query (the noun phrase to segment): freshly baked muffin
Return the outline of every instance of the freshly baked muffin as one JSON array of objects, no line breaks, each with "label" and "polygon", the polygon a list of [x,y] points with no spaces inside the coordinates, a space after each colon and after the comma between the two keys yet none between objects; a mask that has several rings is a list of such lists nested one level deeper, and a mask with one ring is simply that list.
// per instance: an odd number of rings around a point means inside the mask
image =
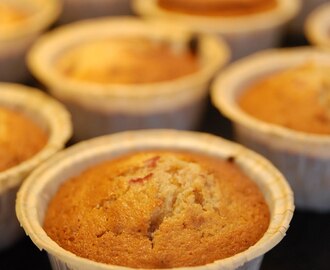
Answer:
[{"label": "freshly baked muffin", "polygon": [[141,130],[114,134],[97,138],[79,143],[65,150],[46,162],[35,171],[23,185],[17,197],[16,214],[27,233],[38,247],[47,251],[52,264],[61,269],[67,267],[74,269],[113,269],[121,265],[142,268],[158,268],[184,266],[194,266],[198,270],[207,268],[211,270],[224,269],[232,270],[237,269],[257,270],[261,264],[263,254],[276,245],[284,236],[293,212],[293,195],[282,175],[268,162],[260,156],[236,144],[208,134],[171,130]]},{"label": "freshly baked muffin", "polygon": [[51,201],[45,216],[44,227],[47,234],[63,248],[83,257],[100,262],[137,268],[167,268],[202,265],[234,255],[247,249],[258,241],[268,228],[270,216],[268,207],[256,184],[248,177],[230,160],[221,160],[194,153],[163,152],[156,151],[136,153],[99,164],[65,182]]},{"label": "freshly baked muffin", "polygon": [[61,55],[55,64],[57,69],[66,76],[75,80],[104,84],[141,84],[158,82],[176,79],[198,71],[199,67],[199,59],[195,52],[187,47],[174,49],[175,44],[162,40],[149,39],[145,37],[125,36],[127,37],[115,37],[93,41],[73,47]]},{"label": "freshly baked muffin", "polygon": [[[151,18],[165,18],[180,23],[184,23],[196,31],[202,33],[213,33],[226,40],[232,52],[232,61],[257,51],[279,45],[287,25],[295,16],[298,12],[300,7],[300,1],[292,0],[290,1],[284,0],[194,0],[190,1],[182,0],[132,0],[133,8],[136,13],[144,17]],[[256,43],[256,37],[258,37],[258,41]]]},{"label": "freshly baked muffin", "polygon": [[28,73],[25,64],[25,54],[35,40],[40,34],[44,30],[54,22],[60,11],[60,4],[59,0],[49,0],[45,1],[39,0],[0,0],[0,81],[22,82],[28,78]]},{"label": "freshly baked muffin", "polygon": [[39,90],[22,85],[6,83],[0,83],[0,203],[0,251],[12,244],[24,234],[17,220],[14,210],[17,190],[25,179],[39,164],[43,162],[63,147],[71,135],[71,127],[70,118],[67,111],[62,105]]},{"label": "freshly baked muffin", "polygon": [[12,167],[30,158],[44,147],[47,141],[47,133],[31,120],[19,112],[11,109],[0,106],[0,172]]},{"label": "freshly baked muffin", "polygon": [[329,79],[330,55],[328,51],[313,47],[296,48],[271,50],[255,54],[232,65],[215,80],[212,91],[212,101],[226,117],[233,121],[235,137],[237,141],[267,157],[285,174],[294,191],[296,204],[299,208],[317,211],[330,211],[330,173],[329,169],[330,159],[330,84]]},{"label": "freshly baked muffin", "polygon": [[270,75],[254,83],[247,87],[239,98],[238,101],[239,106],[247,113],[260,120],[282,126],[299,131],[310,133],[330,135],[330,66],[323,66],[313,62],[307,62],[280,72]]},{"label": "freshly baked muffin", "polygon": [[227,61],[229,57],[228,48],[224,43],[209,35],[195,35],[192,31],[170,21],[148,20],[142,20],[135,18],[104,18],[75,23],[59,28],[41,38],[34,46],[29,54],[28,63],[32,73],[46,85],[49,92],[67,106],[73,116],[74,132],[74,139],[77,141],[118,131],[151,128],[198,129],[204,109],[209,83],[213,76]]}]

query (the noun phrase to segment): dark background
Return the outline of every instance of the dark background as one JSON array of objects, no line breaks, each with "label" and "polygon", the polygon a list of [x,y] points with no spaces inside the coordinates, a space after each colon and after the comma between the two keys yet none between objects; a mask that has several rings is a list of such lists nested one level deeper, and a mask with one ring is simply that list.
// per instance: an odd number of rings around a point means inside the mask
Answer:
[{"label": "dark background", "polygon": [[[278,245],[265,255],[262,265],[261,270],[330,270],[330,214],[321,214],[302,211],[298,209],[295,213],[286,237]],[[45,251],[40,251],[27,236],[6,250],[0,253],[0,270],[24,270],[28,269],[43,270],[51,270],[50,265]],[[200,131],[211,133],[228,139],[232,139],[232,130],[229,121],[221,116],[208,100],[208,105]],[[296,37],[288,36],[283,40],[282,47],[294,46],[307,44],[303,37]]]}]

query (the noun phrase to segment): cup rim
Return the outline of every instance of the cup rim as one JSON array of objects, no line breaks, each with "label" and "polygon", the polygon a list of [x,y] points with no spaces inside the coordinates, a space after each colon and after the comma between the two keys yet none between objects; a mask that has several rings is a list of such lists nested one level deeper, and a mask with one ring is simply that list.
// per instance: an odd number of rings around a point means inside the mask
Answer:
[{"label": "cup rim", "polygon": [[23,110],[27,113],[29,112],[38,116],[42,122],[44,122],[47,127],[49,133],[47,142],[41,150],[30,158],[15,166],[1,172],[0,173],[0,194],[13,187],[20,185],[26,175],[42,162],[47,159],[64,146],[72,134],[72,129],[70,116],[65,107],[55,100],[43,93],[38,89],[18,84],[10,83],[0,83],[0,105],[11,107],[20,111]]},{"label": "cup rim", "polygon": [[[80,267],[97,270],[104,269],[134,269],[134,268],[110,265],[93,261],[83,258],[63,249],[52,240],[48,236],[42,228],[42,219],[38,205],[38,200],[52,197],[43,192],[46,187],[50,185],[51,181],[59,181],[58,186],[69,177],[77,174],[86,168],[104,160],[108,160],[123,153],[146,149],[176,149],[197,151],[222,158],[235,155],[235,161],[241,168],[254,174],[256,182],[269,192],[270,200],[275,203],[270,207],[272,217],[267,232],[255,245],[246,250],[231,257],[211,263],[206,265],[207,269],[235,269],[247,262],[261,256],[280,242],[289,226],[294,210],[292,191],[281,173],[266,159],[242,146],[210,134],[195,132],[171,130],[142,130],[140,131],[130,131],[103,136],[79,143],[58,153],[35,170],[23,184],[18,193],[16,205],[16,213],[21,224],[34,243],[41,249],[45,249],[50,255],[54,256],[72,267]],[[192,267],[180,267],[180,269],[206,269],[205,265]],[[77,165],[76,169],[69,168],[72,164]],[[61,177],[60,175],[65,170],[64,174],[70,174]],[[52,190],[55,194],[56,187],[52,186]]]},{"label": "cup rim", "polygon": [[296,16],[301,8],[301,4],[300,0],[293,0],[289,1],[285,0],[277,0],[278,6],[271,10],[254,14],[244,15],[246,16],[222,17],[210,17],[206,16],[185,14],[173,11],[165,10],[157,5],[157,0],[132,0],[132,9],[138,14],[147,17],[155,16],[156,17],[167,17],[188,24],[201,31],[210,32],[217,32],[225,34],[242,33],[272,28],[274,28],[287,22]]}]

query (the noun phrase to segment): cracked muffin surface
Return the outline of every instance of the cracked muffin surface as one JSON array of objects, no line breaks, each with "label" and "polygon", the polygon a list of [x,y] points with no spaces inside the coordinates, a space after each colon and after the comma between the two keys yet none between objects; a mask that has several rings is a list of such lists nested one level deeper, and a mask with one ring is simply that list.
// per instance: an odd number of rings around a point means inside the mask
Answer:
[{"label": "cracked muffin surface", "polygon": [[256,184],[238,167],[232,159],[225,160],[196,153],[173,151],[146,151],[126,155],[94,166],[67,181],[61,186],[48,206],[44,222],[44,228],[48,235],[62,247],[80,256],[99,262],[137,268],[165,268],[201,265],[234,255],[252,246],[263,236],[269,225],[270,214],[266,203]]},{"label": "cracked muffin surface", "polygon": [[30,119],[21,113],[11,109],[0,106],[0,172],[4,171],[30,158],[42,149],[48,140],[46,132]]}]

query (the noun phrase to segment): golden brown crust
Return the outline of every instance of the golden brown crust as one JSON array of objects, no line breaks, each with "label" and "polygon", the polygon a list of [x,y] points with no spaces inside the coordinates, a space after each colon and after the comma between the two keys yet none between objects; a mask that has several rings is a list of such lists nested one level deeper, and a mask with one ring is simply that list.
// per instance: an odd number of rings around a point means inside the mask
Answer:
[{"label": "golden brown crust", "polygon": [[47,141],[47,133],[39,127],[31,120],[21,113],[4,107],[0,107],[0,172],[10,168],[30,158],[42,149],[45,145]]},{"label": "golden brown crust", "polygon": [[257,242],[268,228],[270,213],[262,195],[255,184],[231,161],[221,160],[194,153],[170,151],[152,151],[133,154],[97,165],[64,183],[50,203],[44,222],[44,228],[49,236],[64,248],[80,256],[106,263],[141,268],[164,268],[201,265],[223,258],[231,256],[246,249]]},{"label": "golden brown crust", "polygon": [[240,106],[243,110],[257,119],[299,131],[317,134],[330,134],[330,115],[329,110],[330,84],[327,84],[329,68],[319,66],[313,63],[307,63],[303,65],[271,75],[249,86],[240,97],[238,101]]},{"label": "golden brown crust", "polygon": [[80,45],[73,48],[62,54],[56,64],[57,69],[66,76],[76,80],[100,83],[105,84],[131,84],[150,83],[171,80],[196,72],[199,68],[198,57],[191,51],[185,47],[176,49],[177,45],[169,42],[158,40],[153,40],[141,37],[113,37],[102,40],[97,40]]},{"label": "golden brown crust", "polygon": [[277,0],[157,0],[160,7],[176,12],[185,13],[194,15],[211,16],[237,16],[248,15],[266,11],[273,9],[277,6]]}]

